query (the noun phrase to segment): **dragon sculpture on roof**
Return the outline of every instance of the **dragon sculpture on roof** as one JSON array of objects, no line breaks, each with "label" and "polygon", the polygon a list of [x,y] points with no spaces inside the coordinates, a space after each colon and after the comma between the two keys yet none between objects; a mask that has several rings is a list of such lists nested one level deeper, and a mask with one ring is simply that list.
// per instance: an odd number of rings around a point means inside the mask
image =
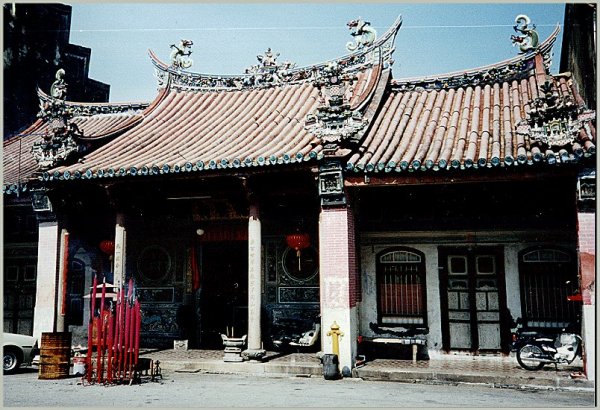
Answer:
[{"label": "dragon sculpture on roof", "polygon": [[514,27],[515,32],[523,34],[523,36],[518,36],[512,35],[511,38],[513,46],[518,45],[521,53],[525,53],[537,49],[539,41],[538,35],[535,29],[536,28],[535,24],[531,25],[531,20],[527,15],[521,14],[516,17],[515,20],[516,25]]},{"label": "dragon sculpture on roof", "polygon": [[377,35],[376,30],[369,26],[371,22],[365,21],[360,17],[358,19],[352,20],[347,23],[347,25],[351,31],[351,35],[355,38],[355,42],[349,42],[345,45],[347,49],[352,52],[369,46],[373,44],[375,40]]},{"label": "dragon sculpture on roof", "polygon": [[170,46],[172,50],[170,55],[171,65],[176,68],[181,68],[185,69],[191,67],[194,61],[189,57],[192,52],[191,47],[194,41],[183,39],[177,45],[173,44]]}]

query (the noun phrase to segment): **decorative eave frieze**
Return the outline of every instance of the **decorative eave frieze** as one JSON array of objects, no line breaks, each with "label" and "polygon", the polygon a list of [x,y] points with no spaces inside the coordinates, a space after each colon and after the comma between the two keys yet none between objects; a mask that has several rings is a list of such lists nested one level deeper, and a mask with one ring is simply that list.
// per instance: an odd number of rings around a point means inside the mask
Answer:
[{"label": "decorative eave frieze", "polygon": [[[387,68],[393,64],[392,56],[395,37],[402,23],[400,15],[382,37],[372,42],[368,40],[367,36],[363,39],[362,35],[373,34],[354,31],[351,33],[357,42],[356,51],[336,59],[313,65],[302,67],[295,67],[293,63],[285,62],[281,64],[267,65],[259,58],[261,64],[250,67],[243,75],[214,75],[189,72],[176,65],[168,65],[158,59],[153,51],[149,50],[150,59],[155,68],[155,73],[158,83],[158,88],[168,88],[185,91],[232,91],[253,88],[262,88],[285,84],[294,84],[309,81],[317,81],[321,78],[328,76],[328,67],[335,65],[339,67],[346,73],[355,73],[370,68],[381,60]],[[348,25],[351,29],[355,27]],[[361,27],[366,28],[362,23]]]},{"label": "decorative eave frieze", "polygon": [[[109,103],[85,103],[62,100],[65,107],[73,116],[89,116],[101,114],[122,114],[136,112],[146,109],[150,104],[146,102]],[[43,110],[43,106],[47,103],[51,104],[57,101],[57,99],[38,88],[37,91],[38,97],[40,101],[40,109]]]},{"label": "decorative eave frieze", "polygon": [[522,79],[533,75],[535,71],[535,55],[540,53],[543,57],[543,63],[547,72],[552,62],[552,49],[561,28],[557,25],[554,31],[543,43],[536,47],[534,51],[521,54],[515,57],[502,62],[469,70],[460,71],[428,77],[400,79],[391,81],[396,91],[407,91],[436,89],[446,89],[480,85],[503,82]]}]

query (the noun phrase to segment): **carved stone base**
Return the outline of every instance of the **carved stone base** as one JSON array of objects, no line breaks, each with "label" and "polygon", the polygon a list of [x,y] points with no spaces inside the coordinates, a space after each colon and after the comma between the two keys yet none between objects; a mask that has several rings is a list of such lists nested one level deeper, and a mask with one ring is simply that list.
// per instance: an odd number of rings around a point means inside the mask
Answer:
[{"label": "carved stone base", "polygon": [[226,362],[241,362],[244,360],[241,355],[241,349],[239,348],[231,347],[227,347],[224,349],[224,353],[223,360]]},{"label": "carved stone base", "polygon": [[248,360],[262,361],[264,357],[266,354],[266,350],[262,349],[248,349],[244,351],[243,350],[242,355]]}]

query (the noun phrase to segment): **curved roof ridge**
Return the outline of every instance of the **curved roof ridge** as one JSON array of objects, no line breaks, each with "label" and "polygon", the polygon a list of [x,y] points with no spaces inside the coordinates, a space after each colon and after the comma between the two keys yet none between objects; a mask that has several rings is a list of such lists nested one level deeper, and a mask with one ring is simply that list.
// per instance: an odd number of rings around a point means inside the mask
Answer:
[{"label": "curved roof ridge", "polygon": [[526,73],[534,67],[533,60],[537,54],[543,54],[546,68],[548,68],[551,58],[551,51],[554,44],[560,31],[560,23],[556,27],[550,35],[535,51],[522,54],[499,62],[474,68],[433,75],[422,77],[411,77],[392,80],[392,86],[400,86],[412,84],[416,86],[442,88],[459,86],[466,82],[470,84],[474,81],[474,77],[488,78],[497,82],[499,77],[509,77],[519,73]]},{"label": "curved roof ridge", "polygon": [[[184,70],[170,66],[159,59],[152,50],[148,50],[149,56],[156,70],[156,74],[160,87],[172,87],[185,90],[236,90],[297,83],[314,80],[323,75],[323,71],[329,66],[337,65],[347,72],[359,72],[378,63],[380,56],[387,66],[393,63],[391,56],[394,50],[394,41],[397,33],[402,23],[402,18],[400,14],[387,31],[369,46],[337,58],[314,64],[300,67],[281,67],[272,73],[275,80],[254,82],[255,76],[262,77],[271,73],[219,74],[206,74]],[[374,57],[374,53],[379,50],[381,54]]]},{"label": "curved roof ridge", "polygon": [[[111,102],[80,102],[65,100],[60,100],[69,108],[73,110],[73,115],[83,115],[108,114],[123,113],[131,111],[140,111],[145,109],[151,104],[148,102],[121,102],[117,103]],[[41,102],[46,102],[59,101],[59,100],[47,94],[39,88],[37,88],[37,93]]]}]

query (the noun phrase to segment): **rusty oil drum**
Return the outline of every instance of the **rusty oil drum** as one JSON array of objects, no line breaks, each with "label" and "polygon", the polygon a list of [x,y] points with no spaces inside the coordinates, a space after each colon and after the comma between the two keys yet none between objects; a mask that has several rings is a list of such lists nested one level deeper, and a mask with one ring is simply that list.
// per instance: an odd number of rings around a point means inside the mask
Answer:
[{"label": "rusty oil drum", "polygon": [[51,333],[42,333],[41,340],[39,370],[38,379],[56,379],[67,378],[69,375],[71,351],[71,332],[53,332]]}]

